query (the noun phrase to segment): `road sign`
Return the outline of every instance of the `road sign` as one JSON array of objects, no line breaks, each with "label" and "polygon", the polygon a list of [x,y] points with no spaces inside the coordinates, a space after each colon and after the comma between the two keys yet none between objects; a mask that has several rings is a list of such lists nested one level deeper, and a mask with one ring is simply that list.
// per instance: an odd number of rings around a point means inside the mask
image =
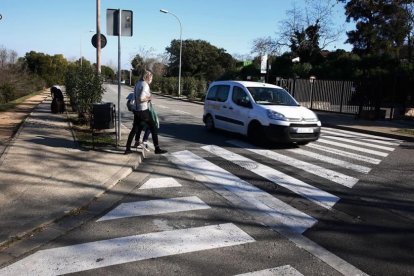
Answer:
[{"label": "road sign", "polygon": [[[107,9],[107,14],[106,12],[107,20],[107,35],[114,36],[118,36],[119,34],[119,30],[120,28],[121,34],[121,36],[132,36],[133,32],[133,11],[129,10]],[[119,16],[119,15],[121,12],[121,17],[119,21]],[[120,22],[121,26],[119,27],[119,23]]]},{"label": "road sign", "polygon": [[[106,37],[102,34],[100,35],[101,37],[101,49],[105,47],[107,43],[107,41]],[[96,48],[97,46],[97,34],[93,35],[93,36],[91,40],[92,45]]]},{"label": "road sign", "polygon": [[121,129],[120,131],[121,119],[120,103],[121,95],[121,36],[132,36],[133,30],[133,12],[130,10],[112,9],[108,9],[106,14],[107,18],[107,35],[114,36],[118,36],[118,126],[117,124],[118,129],[117,133],[118,141],[122,140],[121,139]]}]

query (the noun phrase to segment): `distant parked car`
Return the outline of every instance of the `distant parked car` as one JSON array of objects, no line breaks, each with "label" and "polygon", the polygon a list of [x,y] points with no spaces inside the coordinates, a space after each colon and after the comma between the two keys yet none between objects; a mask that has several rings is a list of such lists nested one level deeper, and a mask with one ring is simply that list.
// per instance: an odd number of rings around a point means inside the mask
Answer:
[{"label": "distant parked car", "polygon": [[305,144],[318,139],[320,135],[321,123],[315,113],[299,104],[287,91],[280,87],[274,85],[256,82],[238,81],[218,81],[210,84],[205,100],[203,120],[207,130],[220,129],[237,133],[248,136],[251,141],[261,143],[268,140],[275,142],[294,142],[298,144]]}]

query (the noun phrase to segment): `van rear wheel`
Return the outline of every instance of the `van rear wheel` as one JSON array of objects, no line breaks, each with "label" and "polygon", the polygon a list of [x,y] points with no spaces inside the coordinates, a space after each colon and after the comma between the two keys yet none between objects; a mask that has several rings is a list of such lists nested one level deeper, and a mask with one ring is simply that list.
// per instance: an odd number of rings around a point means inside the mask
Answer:
[{"label": "van rear wheel", "polygon": [[214,121],[211,115],[210,114],[206,116],[205,121],[205,126],[208,131],[213,131],[215,128]]}]

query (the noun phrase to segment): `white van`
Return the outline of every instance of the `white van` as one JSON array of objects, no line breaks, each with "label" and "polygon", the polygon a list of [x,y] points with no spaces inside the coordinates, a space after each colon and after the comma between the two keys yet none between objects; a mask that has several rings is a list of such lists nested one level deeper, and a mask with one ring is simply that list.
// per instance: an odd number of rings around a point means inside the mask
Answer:
[{"label": "white van", "polygon": [[203,120],[207,130],[219,129],[247,135],[252,142],[257,142],[261,143],[267,140],[275,142],[295,142],[299,144],[304,144],[318,139],[320,135],[321,123],[315,113],[299,104],[287,91],[280,87],[274,85],[256,82],[240,81],[218,81],[210,84],[205,100]]}]

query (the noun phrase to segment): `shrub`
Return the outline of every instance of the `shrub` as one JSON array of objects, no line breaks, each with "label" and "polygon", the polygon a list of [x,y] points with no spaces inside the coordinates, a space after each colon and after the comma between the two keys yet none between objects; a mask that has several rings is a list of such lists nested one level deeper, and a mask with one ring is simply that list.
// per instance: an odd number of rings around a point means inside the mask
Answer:
[{"label": "shrub", "polygon": [[207,82],[203,79],[199,79],[201,80],[198,80],[196,91],[197,91],[196,96],[196,98],[201,99],[203,101],[205,98],[207,90]]},{"label": "shrub", "polygon": [[0,103],[6,103],[10,101],[14,100],[15,93],[15,89],[12,85],[8,83],[3,83],[5,84],[0,85]]},{"label": "shrub", "polygon": [[183,82],[182,87],[183,87],[182,91],[182,95],[186,96],[190,99],[195,99],[196,97],[197,92],[198,80],[192,77],[187,77],[183,79]]},{"label": "shrub", "polygon": [[65,78],[65,83],[67,94],[69,95],[70,99],[72,105],[76,105],[74,109],[78,112],[79,119],[88,122],[90,121],[92,108],[92,104],[101,102],[102,96],[105,91],[103,87],[103,77],[96,73],[94,68],[90,66],[85,66],[81,67],[77,66],[71,66],[67,72]]},{"label": "shrub", "polygon": [[163,78],[162,85],[161,90],[162,88],[162,92],[171,95],[178,95],[178,79],[174,77],[169,77],[171,78]]}]

